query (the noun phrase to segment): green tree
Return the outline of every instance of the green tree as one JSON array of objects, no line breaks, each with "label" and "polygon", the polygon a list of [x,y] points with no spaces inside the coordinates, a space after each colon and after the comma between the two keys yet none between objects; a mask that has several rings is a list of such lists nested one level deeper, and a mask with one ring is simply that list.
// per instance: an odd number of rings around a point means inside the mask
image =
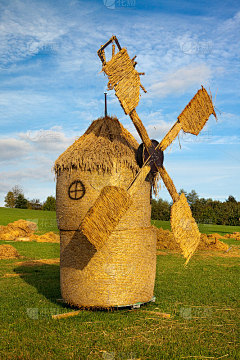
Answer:
[{"label": "green tree", "polygon": [[187,193],[184,189],[180,189],[179,193],[177,194],[181,195],[183,192],[186,197],[187,197]]},{"label": "green tree", "polygon": [[187,194],[187,200],[191,208],[192,208],[192,207],[196,202],[199,198],[199,197],[195,190],[192,190],[191,192]]},{"label": "green tree", "polygon": [[46,201],[43,206],[43,210],[48,211],[56,211],[56,200],[54,196],[48,196]]},{"label": "green tree", "polygon": [[12,190],[8,192],[4,200],[6,204],[4,205],[7,207],[15,207],[17,199],[20,194],[24,196],[23,191],[23,190],[20,185],[15,185],[12,189]]},{"label": "green tree", "polygon": [[28,203],[28,207],[29,209],[38,210],[42,210],[43,206],[40,201],[40,199],[32,199],[34,200],[30,200]]},{"label": "green tree", "polygon": [[229,194],[228,200],[227,198],[226,202],[237,203],[237,201],[234,196],[230,195]]},{"label": "green tree", "polygon": [[24,198],[24,195],[23,194],[19,194],[16,201],[15,206],[15,208],[27,209],[28,207],[28,200]]},{"label": "green tree", "polygon": [[160,198],[160,199],[157,200],[153,199],[152,202],[152,219],[154,220],[158,220],[169,221],[170,219],[170,208],[171,208],[170,204],[166,201]]},{"label": "green tree", "polygon": [[5,205],[5,207],[14,208],[15,206],[15,200],[14,193],[11,191],[9,191],[5,197],[4,199]]},{"label": "green tree", "polygon": [[13,195],[14,193],[15,201],[15,203],[17,199],[20,194],[24,196],[23,190],[21,186],[17,185],[15,185],[12,189]]}]

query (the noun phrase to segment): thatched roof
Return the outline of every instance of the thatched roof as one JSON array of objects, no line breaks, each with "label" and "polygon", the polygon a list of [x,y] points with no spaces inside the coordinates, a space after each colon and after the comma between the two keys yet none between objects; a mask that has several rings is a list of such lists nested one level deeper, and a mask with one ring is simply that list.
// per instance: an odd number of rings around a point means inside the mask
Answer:
[{"label": "thatched roof", "polygon": [[59,174],[60,170],[66,170],[70,171],[74,168],[86,171],[92,171],[111,172],[111,171],[116,163],[118,167],[125,166],[133,171],[133,173],[137,172],[139,168],[136,161],[136,154],[139,144],[134,138],[122,125],[117,118],[107,116],[93,121],[85,133],[70,146],[56,161],[54,167],[55,172]]}]

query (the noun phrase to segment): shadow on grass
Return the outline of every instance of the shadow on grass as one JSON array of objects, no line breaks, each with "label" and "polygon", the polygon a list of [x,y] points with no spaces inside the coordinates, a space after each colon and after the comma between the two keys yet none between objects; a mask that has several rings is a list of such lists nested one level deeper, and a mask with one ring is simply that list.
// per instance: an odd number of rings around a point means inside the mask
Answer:
[{"label": "shadow on grass", "polygon": [[31,262],[27,261],[28,265],[21,265],[14,268],[14,272],[18,274],[27,284],[36,288],[39,294],[44,296],[52,302],[56,303],[56,299],[61,298],[60,285],[60,268],[58,264],[44,264],[35,262],[33,261]]}]

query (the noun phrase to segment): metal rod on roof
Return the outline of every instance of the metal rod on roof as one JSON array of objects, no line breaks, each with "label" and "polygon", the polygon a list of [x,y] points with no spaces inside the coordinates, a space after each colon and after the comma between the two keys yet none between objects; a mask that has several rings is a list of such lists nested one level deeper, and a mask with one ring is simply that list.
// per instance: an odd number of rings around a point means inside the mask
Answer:
[{"label": "metal rod on roof", "polygon": [[107,92],[104,92],[105,96],[105,117],[107,117]]}]

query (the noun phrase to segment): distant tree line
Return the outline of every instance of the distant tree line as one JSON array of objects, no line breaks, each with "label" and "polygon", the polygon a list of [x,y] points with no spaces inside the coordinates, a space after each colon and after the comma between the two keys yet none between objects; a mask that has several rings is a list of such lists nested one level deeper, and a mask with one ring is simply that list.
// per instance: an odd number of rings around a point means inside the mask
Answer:
[{"label": "distant tree line", "polygon": [[[201,198],[200,199],[198,195],[194,189],[188,193],[181,188],[179,195],[183,192],[185,195],[190,206],[193,216],[197,223],[215,224],[222,225],[232,225],[236,226],[240,224],[240,203],[231,195],[223,202],[216,200]],[[160,199],[157,200],[153,199],[152,202],[152,220],[163,220],[170,221],[170,215],[172,202]]]},{"label": "distant tree line", "polygon": [[54,196],[48,196],[46,202],[45,200],[42,204],[38,198],[30,200],[25,198],[23,191],[23,190],[20,186],[16,185],[7,193],[4,200],[5,202],[5,207],[11,208],[28,209],[38,210],[55,211],[56,209],[56,200]]}]

